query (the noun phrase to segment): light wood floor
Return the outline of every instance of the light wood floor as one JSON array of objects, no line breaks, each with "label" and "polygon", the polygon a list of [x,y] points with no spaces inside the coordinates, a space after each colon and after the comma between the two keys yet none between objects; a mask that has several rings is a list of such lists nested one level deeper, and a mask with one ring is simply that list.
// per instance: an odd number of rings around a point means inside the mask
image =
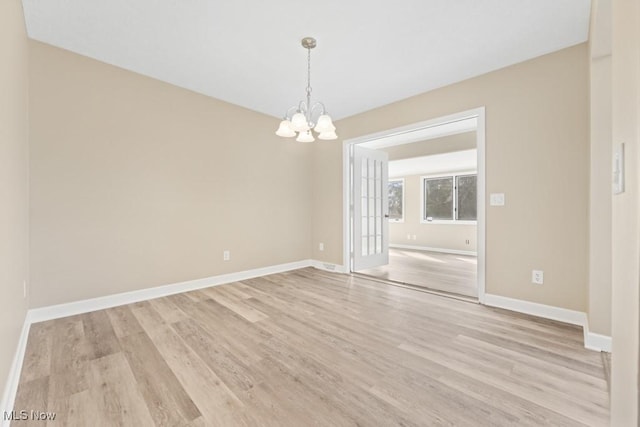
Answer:
[{"label": "light wood floor", "polygon": [[31,328],[15,409],[55,411],[58,417],[52,426],[389,426],[453,425],[458,426],[607,426],[609,409],[601,354],[583,349],[580,328],[385,284],[364,278],[322,272],[309,268],[37,324]]},{"label": "light wood floor", "polygon": [[380,267],[358,271],[358,273],[406,284],[478,298],[477,279],[477,257],[473,256],[450,254],[426,251],[389,248],[389,264]]}]

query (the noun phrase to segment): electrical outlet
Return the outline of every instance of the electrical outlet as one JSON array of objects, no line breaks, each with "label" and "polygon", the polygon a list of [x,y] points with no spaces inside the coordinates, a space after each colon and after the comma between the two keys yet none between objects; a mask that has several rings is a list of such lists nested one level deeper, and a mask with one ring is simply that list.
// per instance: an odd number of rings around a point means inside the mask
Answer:
[{"label": "electrical outlet", "polygon": [[407,234],[407,240],[410,240],[411,239],[411,235],[409,234]]},{"label": "electrical outlet", "polygon": [[543,284],[544,280],[544,272],[541,270],[533,270],[532,273],[532,283],[535,284]]},{"label": "electrical outlet", "polygon": [[225,250],[224,252],[223,250],[223,260],[225,261],[229,261],[230,259],[230,252],[229,250]]},{"label": "electrical outlet", "polygon": [[469,245],[470,244],[470,240],[468,239],[466,239],[465,242],[466,245]]},{"label": "electrical outlet", "polygon": [[319,243],[319,251],[324,251],[324,243]]}]

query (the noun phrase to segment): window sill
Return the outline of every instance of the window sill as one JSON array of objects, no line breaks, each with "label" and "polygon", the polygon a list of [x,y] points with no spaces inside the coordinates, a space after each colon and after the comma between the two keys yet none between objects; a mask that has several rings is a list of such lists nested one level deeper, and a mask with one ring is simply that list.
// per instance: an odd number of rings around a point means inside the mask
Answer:
[{"label": "window sill", "polygon": [[435,220],[429,221],[425,220],[421,220],[420,223],[423,224],[427,224],[448,225],[477,225],[477,221],[452,220]]}]

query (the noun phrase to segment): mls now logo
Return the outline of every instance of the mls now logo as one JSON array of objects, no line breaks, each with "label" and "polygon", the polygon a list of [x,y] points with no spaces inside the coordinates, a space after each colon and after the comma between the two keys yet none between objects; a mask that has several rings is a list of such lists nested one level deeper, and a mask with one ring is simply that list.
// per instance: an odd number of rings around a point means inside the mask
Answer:
[{"label": "mls now logo", "polygon": [[50,412],[46,412],[31,410],[32,411],[22,410],[20,411],[16,411],[4,412],[3,417],[5,421],[27,420],[40,421],[51,421],[55,420],[56,413]]}]

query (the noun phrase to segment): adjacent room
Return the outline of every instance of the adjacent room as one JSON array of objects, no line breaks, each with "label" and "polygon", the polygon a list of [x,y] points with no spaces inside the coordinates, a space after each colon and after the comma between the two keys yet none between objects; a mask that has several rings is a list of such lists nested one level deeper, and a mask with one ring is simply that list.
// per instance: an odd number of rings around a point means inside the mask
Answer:
[{"label": "adjacent room", "polygon": [[638,426],[640,329],[640,3],[631,0],[411,1],[357,3],[329,0],[312,8],[292,0],[234,2],[217,0],[184,2],[68,0],[3,0],[0,4],[0,294],[0,426],[426,426]]},{"label": "adjacent room", "polygon": [[388,156],[388,239],[383,244],[388,251],[388,262],[364,269],[353,269],[358,273],[425,290],[440,292],[459,297],[478,298],[478,269],[477,244],[478,240],[477,189],[478,159],[476,123],[475,119],[428,127],[429,139],[405,143],[399,138],[391,138],[384,141],[376,140],[359,144],[385,152]]}]

